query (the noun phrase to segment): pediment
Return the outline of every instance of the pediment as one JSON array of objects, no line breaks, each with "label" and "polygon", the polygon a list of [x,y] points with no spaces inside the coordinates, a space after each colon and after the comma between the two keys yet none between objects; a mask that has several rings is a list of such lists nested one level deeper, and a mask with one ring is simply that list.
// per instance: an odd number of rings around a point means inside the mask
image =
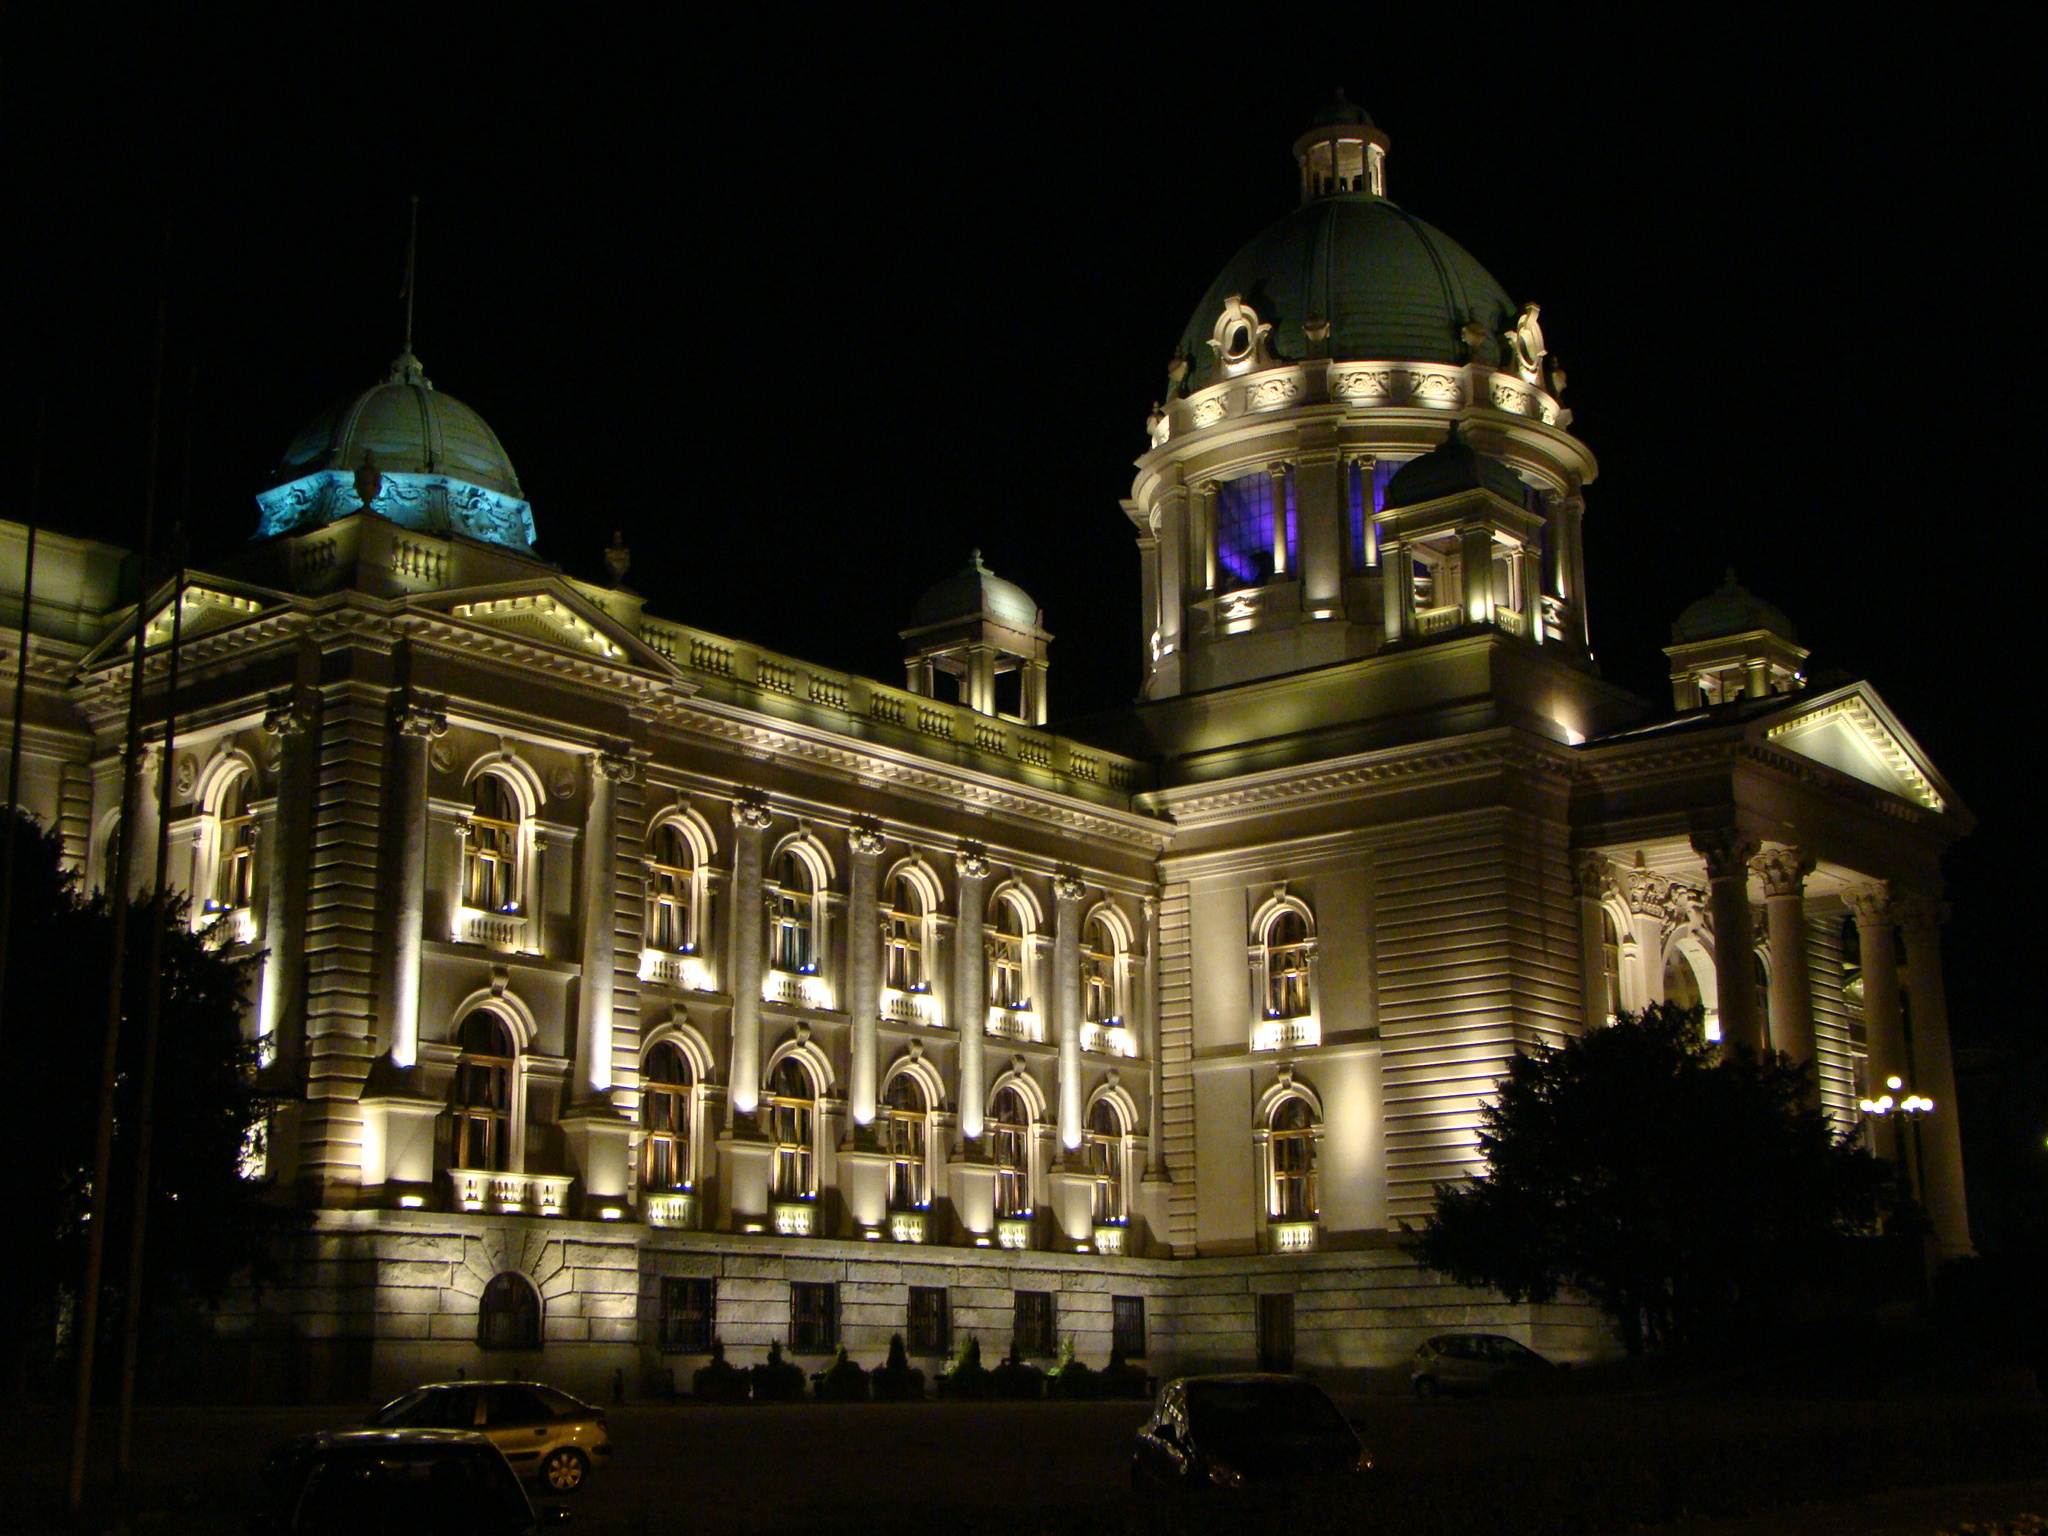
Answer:
[{"label": "pediment", "polygon": [[[170,644],[175,626],[181,646],[206,635],[241,626],[267,614],[286,609],[290,604],[273,591],[207,576],[189,577],[180,591],[178,611],[174,619],[171,582],[164,583],[141,606],[145,632],[145,649],[154,650]],[[84,661],[80,669],[88,672],[102,665],[112,656],[127,654],[132,646],[136,619],[133,613],[102,639]]]},{"label": "pediment", "polygon": [[1765,736],[1774,744],[1920,806],[1939,811],[1947,808],[1949,794],[1930,761],[1873,691],[1858,683],[1770,725]]},{"label": "pediment", "polygon": [[674,671],[671,663],[624,624],[564,583],[549,581],[438,593],[415,601],[416,608],[439,612],[451,619],[479,629],[595,661],[666,673]]}]

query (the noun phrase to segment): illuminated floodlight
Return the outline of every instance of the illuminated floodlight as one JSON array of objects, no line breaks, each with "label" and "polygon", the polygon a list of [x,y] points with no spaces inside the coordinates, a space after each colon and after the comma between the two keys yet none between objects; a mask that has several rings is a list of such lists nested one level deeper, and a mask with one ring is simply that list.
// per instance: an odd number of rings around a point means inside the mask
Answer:
[{"label": "illuminated floodlight", "polygon": [[406,1194],[398,1197],[397,1203],[400,1208],[407,1209],[419,1209],[424,1207],[425,1203],[424,1197],[416,1194]]}]

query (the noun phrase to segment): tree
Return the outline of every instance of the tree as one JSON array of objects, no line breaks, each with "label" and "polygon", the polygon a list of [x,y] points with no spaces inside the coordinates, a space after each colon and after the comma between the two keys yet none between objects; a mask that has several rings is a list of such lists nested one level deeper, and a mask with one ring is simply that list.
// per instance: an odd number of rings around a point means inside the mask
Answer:
[{"label": "tree", "polygon": [[[151,1309],[217,1302],[237,1276],[262,1272],[270,1235],[293,1218],[269,1199],[268,1185],[245,1174],[245,1155],[259,1140],[274,1101],[257,1083],[258,1047],[243,1030],[251,961],[229,957],[189,923],[184,900],[136,899],[130,911],[113,1172],[104,1273],[109,1287],[102,1325],[118,1326],[132,1210],[134,1148],[152,927],[160,925],[161,1028],[144,1289]],[[89,1200],[112,909],[104,893],[85,894],[63,865],[57,837],[25,816],[18,831],[12,928],[6,959],[5,1073],[0,1075],[0,1164],[9,1175],[9,1262],[0,1268],[0,1383],[19,1389],[63,1349],[79,1292]],[[119,1354],[104,1337],[101,1358],[112,1364]]]},{"label": "tree", "polygon": [[1657,1004],[1608,1027],[1516,1057],[1481,1121],[1487,1172],[1460,1183],[1438,1185],[1435,1211],[1408,1247],[1417,1259],[1462,1283],[1494,1288],[1516,1301],[1550,1301],[1567,1288],[1589,1298],[1614,1324],[1631,1354],[1724,1338],[1781,1312],[1796,1295],[1841,1273],[1857,1235],[1873,1230],[1894,1198],[1895,1178],[1888,1166],[1837,1133],[1809,1099],[1809,1070],[1776,1053],[1722,1052],[1704,1039],[1701,1010]]}]

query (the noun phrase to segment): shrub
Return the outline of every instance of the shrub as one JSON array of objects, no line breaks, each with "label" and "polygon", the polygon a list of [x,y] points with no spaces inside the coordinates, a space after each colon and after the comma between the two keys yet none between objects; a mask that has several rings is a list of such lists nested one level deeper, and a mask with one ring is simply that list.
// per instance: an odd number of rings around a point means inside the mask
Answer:
[{"label": "shrub", "polygon": [[993,1395],[993,1373],[982,1365],[978,1341],[971,1335],[964,1335],[955,1359],[939,1376],[937,1386],[941,1398],[958,1400],[981,1400]]},{"label": "shrub", "polygon": [[869,1399],[869,1373],[850,1360],[846,1349],[841,1346],[833,1365],[826,1371],[811,1377],[814,1399],[820,1402],[863,1402]]},{"label": "shrub", "polygon": [[1107,1366],[1096,1378],[1096,1389],[1099,1396],[1108,1399],[1125,1399],[1139,1400],[1151,1397],[1150,1378],[1142,1368],[1129,1363],[1120,1349],[1113,1349]]},{"label": "shrub", "polygon": [[902,1335],[896,1334],[891,1337],[886,1363],[870,1373],[870,1390],[873,1401],[880,1402],[922,1401],[925,1396],[924,1372],[909,1365]]},{"label": "shrub", "polygon": [[783,1359],[779,1341],[773,1341],[766,1362],[753,1366],[749,1372],[753,1399],[757,1402],[802,1402],[805,1398],[805,1377],[801,1368]]},{"label": "shrub", "polygon": [[1022,1361],[1014,1349],[990,1375],[994,1397],[1007,1400],[1036,1400],[1044,1396],[1046,1376],[1042,1370]]},{"label": "shrub", "polygon": [[1048,1383],[1049,1395],[1064,1400],[1091,1400],[1102,1395],[1100,1375],[1077,1359],[1069,1357],[1055,1372]]},{"label": "shrub", "polygon": [[713,1339],[711,1362],[693,1372],[691,1380],[691,1393],[700,1402],[727,1404],[745,1402],[749,1394],[748,1373],[731,1365],[726,1359],[722,1341]]}]

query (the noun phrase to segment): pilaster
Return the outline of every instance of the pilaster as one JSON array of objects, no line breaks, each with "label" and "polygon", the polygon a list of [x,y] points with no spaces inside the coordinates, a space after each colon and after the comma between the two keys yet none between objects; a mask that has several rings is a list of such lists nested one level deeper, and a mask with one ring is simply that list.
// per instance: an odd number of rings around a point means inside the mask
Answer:
[{"label": "pilaster", "polygon": [[733,803],[732,814],[735,830],[734,887],[729,928],[727,974],[732,977],[732,1057],[729,1074],[731,1110],[735,1116],[752,1116],[758,1107],[760,1092],[760,1017],[765,929],[763,898],[764,836],[772,817],[764,800],[743,797]]},{"label": "pilaster", "polygon": [[985,883],[990,872],[990,862],[980,844],[963,843],[956,855],[956,907],[952,1012],[959,1033],[959,1122],[962,1138],[976,1141],[982,1134],[987,1085],[984,1066],[984,1046],[988,1009],[985,975]]},{"label": "pilaster", "polygon": [[878,824],[871,822],[856,823],[849,835],[851,858],[848,905],[847,956],[848,1010],[852,1037],[847,1106],[855,1127],[871,1126],[877,1114],[880,913],[878,898],[880,860],[887,844]]},{"label": "pilaster", "polygon": [[1053,996],[1059,1055],[1058,1116],[1061,1147],[1070,1154],[1082,1145],[1082,1085],[1079,1037],[1079,966],[1081,905],[1087,888],[1073,871],[1061,871],[1052,882],[1057,909],[1053,955]]}]

